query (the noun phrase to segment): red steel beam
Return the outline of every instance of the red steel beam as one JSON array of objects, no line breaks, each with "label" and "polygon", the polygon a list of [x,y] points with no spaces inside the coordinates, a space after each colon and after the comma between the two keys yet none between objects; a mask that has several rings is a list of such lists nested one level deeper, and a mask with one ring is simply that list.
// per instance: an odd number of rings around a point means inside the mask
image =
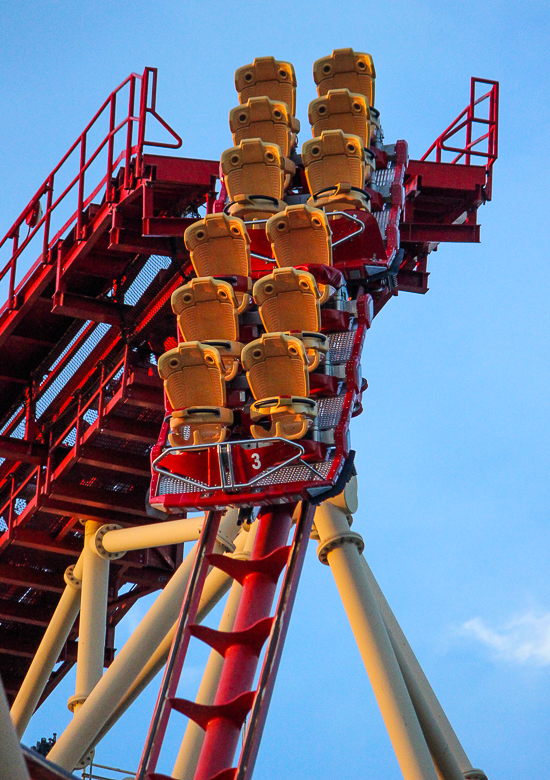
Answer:
[{"label": "red steel beam", "polygon": [[65,587],[62,573],[55,574],[50,572],[42,571],[28,567],[9,564],[0,564],[0,583],[27,588],[34,588],[41,590],[57,593],[62,593]]},{"label": "red steel beam", "polygon": [[419,223],[403,223],[400,227],[401,242],[428,243],[457,242],[461,242],[480,243],[480,225],[461,224]]},{"label": "red steel beam", "polygon": [[42,464],[46,462],[48,454],[48,446],[36,442],[24,439],[15,439],[8,436],[0,435],[0,457],[8,459],[36,465]]},{"label": "red steel beam", "polygon": [[[207,724],[205,736],[194,780],[209,780],[218,773],[230,767],[239,741],[241,727],[230,717],[216,717]],[[250,648],[242,644],[235,644],[227,650],[214,705],[223,705],[251,690],[259,658]],[[269,615],[278,583],[272,576],[262,572],[254,572],[245,577],[240,601],[232,632],[243,631]],[[250,561],[265,557],[286,544],[291,526],[294,505],[265,509],[258,519],[259,526]]]}]

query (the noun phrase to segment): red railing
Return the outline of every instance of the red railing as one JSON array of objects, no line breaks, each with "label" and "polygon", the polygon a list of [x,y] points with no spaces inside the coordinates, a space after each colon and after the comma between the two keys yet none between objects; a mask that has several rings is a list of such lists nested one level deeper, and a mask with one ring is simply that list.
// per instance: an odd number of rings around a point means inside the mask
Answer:
[{"label": "red railing", "polygon": [[[499,82],[472,77],[470,93],[470,103],[442,134],[438,137],[420,160],[425,161],[435,150],[435,162],[443,162],[442,157],[443,152],[454,153],[454,158],[446,161],[455,164],[462,160],[467,165],[473,164],[472,157],[478,157],[486,160],[487,180],[487,194],[490,199],[492,176],[492,167],[498,156],[498,121],[499,99]],[[464,141],[462,146],[454,146],[448,145],[449,140],[464,131]],[[474,136],[474,125],[481,125],[482,131],[479,136]],[[478,109],[482,103],[487,110],[486,116],[481,116]],[[481,84],[481,92],[486,88],[485,85],[491,85],[489,91],[479,95],[478,91]]]},{"label": "red railing", "polygon": [[[41,253],[37,262],[45,265],[50,262],[50,252],[56,241],[64,235],[68,229],[75,226],[77,239],[83,238],[84,211],[105,187],[104,198],[105,202],[112,202],[114,194],[114,175],[120,164],[124,169],[123,188],[131,187],[132,173],[140,173],[144,146],[151,146],[175,149],[182,147],[182,138],[156,113],[157,68],[145,68],[143,75],[133,73],[113,91],[57,166],[49,175],[4,237],[0,242],[0,250],[8,241],[12,241],[11,256],[0,272],[0,283],[9,273],[9,284],[7,306],[10,310],[14,308],[17,279],[17,262],[39,231],[43,231]],[[175,139],[173,143],[148,141],[145,136],[147,114],[152,115],[168,132]],[[99,182],[86,197],[86,173],[106,148],[106,172]],[[77,193],[77,209],[53,228],[52,216],[67,197],[73,191]],[[88,154],[89,139],[92,130],[97,134],[101,120],[108,120],[108,130],[98,145]],[[67,175],[72,155],[78,156],[78,167],[76,175],[69,174],[69,183],[59,192],[59,179]],[[120,118],[119,102],[124,96],[127,91],[128,103],[127,113]],[[20,243],[20,230],[25,223],[29,230],[24,240]],[[117,155],[117,141],[122,142],[123,148]],[[43,211],[41,200],[45,195],[47,200]],[[137,142],[134,142],[136,122],[137,126]],[[134,165],[130,164],[135,154]]]}]

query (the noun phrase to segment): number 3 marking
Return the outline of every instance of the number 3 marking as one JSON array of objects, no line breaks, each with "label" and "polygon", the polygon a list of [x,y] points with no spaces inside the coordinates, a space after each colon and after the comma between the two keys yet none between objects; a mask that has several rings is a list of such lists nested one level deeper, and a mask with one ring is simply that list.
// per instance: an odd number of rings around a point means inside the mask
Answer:
[{"label": "number 3 marking", "polygon": [[261,463],[259,455],[256,453],[252,453],[252,457],[251,455],[253,461],[252,466],[253,469],[258,470],[261,468]]}]

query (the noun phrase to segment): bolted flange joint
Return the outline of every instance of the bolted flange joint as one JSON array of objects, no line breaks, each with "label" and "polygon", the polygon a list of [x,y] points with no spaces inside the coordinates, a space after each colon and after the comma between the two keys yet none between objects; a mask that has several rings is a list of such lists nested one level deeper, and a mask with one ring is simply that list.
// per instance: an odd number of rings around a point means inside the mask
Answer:
[{"label": "bolted flange joint", "polygon": [[109,560],[115,560],[120,558],[126,554],[126,551],[116,552],[110,552],[105,549],[103,545],[103,539],[108,532],[119,530],[123,527],[117,524],[107,524],[100,527],[95,533],[91,542],[92,546],[100,557]]},{"label": "bolted flange joint", "polygon": [[70,712],[74,713],[76,707],[80,704],[84,703],[88,697],[87,695],[77,694],[71,696],[67,701],[67,707]]},{"label": "bolted flange joint", "polygon": [[76,564],[72,564],[65,570],[64,575],[64,580],[66,584],[70,586],[76,590],[81,590],[82,582],[74,575],[74,571]]},{"label": "bolted flange joint", "polygon": [[321,563],[328,565],[328,554],[335,549],[343,546],[347,544],[352,544],[356,546],[360,554],[363,552],[365,544],[361,535],[350,530],[349,531],[337,534],[328,538],[324,539],[317,549],[317,554]]}]

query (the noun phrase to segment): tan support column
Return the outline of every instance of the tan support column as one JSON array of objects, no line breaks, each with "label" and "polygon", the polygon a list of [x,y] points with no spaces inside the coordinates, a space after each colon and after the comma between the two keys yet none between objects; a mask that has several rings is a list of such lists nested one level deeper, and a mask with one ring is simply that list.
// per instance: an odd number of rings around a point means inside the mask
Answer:
[{"label": "tan support column", "polygon": [[402,772],[405,780],[437,780],[436,771],[387,633],[386,628],[367,578],[361,559],[361,553],[364,545],[361,537],[349,529],[348,517],[356,508],[356,480],[352,479],[342,494],[323,503],[316,511],[315,525],[320,538],[318,553],[321,562],[329,564],[349,620]]},{"label": "tan support column", "polygon": [[30,780],[17,734],[16,733],[10,715],[9,707],[2,681],[0,680],[0,743],[1,749],[0,772],[0,780]]},{"label": "tan support column", "polygon": [[69,566],[64,575],[66,586],[29,668],[11,709],[11,715],[17,734],[21,739],[33,714],[55,665],[72,629],[80,608],[81,585],[83,554],[81,554],[76,564]]},{"label": "tan support column", "polygon": [[[189,719],[178,755],[171,775],[174,780],[193,780],[205,734],[204,730],[193,721]],[[213,704],[223,666],[224,659],[217,651],[212,650],[210,654],[196,698],[198,704]],[[219,631],[228,632],[232,630],[243,587],[238,582],[234,580],[219,624]],[[242,552],[235,552],[232,557],[243,559],[249,559],[256,534],[258,523],[254,522],[248,533]]]},{"label": "tan support column", "polygon": [[[176,621],[158,646],[119,703],[111,716],[104,725],[94,741],[94,746],[99,742],[150,683],[166,663],[177,625]],[[197,615],[197,623],[201,623],[210,612],[229,590],[233,581],[231,577],[217,568],[212,568],[207,576]],[[235,553],[225,553],[239,558],[248,537],[248,532],[241,531],[235,541]],[[224,550],[216,550],[217,553]]]},{"label": "tan support column", "polygon": [[97,552],[94,541],[95,532],[104,524],[94,521],[86,521],[83,554],[82,552],[83,564],[81,598],[81,604],[75,693],[68,701],[68,707],[74,713],[82,705],[103,675],[109,571],[109,560],[101,557]]},{"label": "tan support column", "polygon": [[389,636],[406,684],[433,758],[439,773],[442,777],[472,780],[486,780],[486,774],[481,770],[473,767],[420,665],[366,560],[362,557],[363,564],[370,584],[388,631]]},{"label": "tan support column", "polygon": [[[193,563],[196,548],[196,544],[177,570],[105,673],[50,752],[49,759],[71,772],[97,736],[160,643],[177,619]],[[230,510],[222,519],[223,534],[235,537],[238,531],[237,522],[237,511]]]},{"label": "tan support column", "polygon": [[199,538],[204,522],[204,515],[165,522],[158,522],[150,525],[127,528],[120,528],[116,530],[106,530],[109,526],[104,526],[96,533],[96,543],[99,549],[106,554],[123,553],[128,551],[181,543],[195,541]]}]

